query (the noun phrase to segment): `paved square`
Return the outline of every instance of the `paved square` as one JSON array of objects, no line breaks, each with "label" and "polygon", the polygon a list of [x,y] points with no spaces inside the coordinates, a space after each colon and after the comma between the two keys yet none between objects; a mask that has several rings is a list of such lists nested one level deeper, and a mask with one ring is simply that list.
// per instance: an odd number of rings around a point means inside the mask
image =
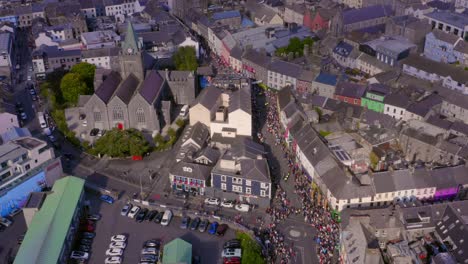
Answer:
[{"label": "paved square", "polygon": [[224,237],[220,237],[211,235],[206,232],[202,233],[195,231],[180,229],[181,217],[174,217],[169,226],[165,227],[155,223],[145,221],[139,224],[133,219],[119,215],[125,201],[119,201],[111,205],[99,201],[95,195],[87,195],[87,199],[90,200],[91,213],[95,213],[99,212],[102,216],[101,220],[96,223],[96,236],[93,241],[90,259],[88,263],[103,263],[106,257],[105,253],[110,243],[110,237],[117,234],[128,234],[127,247],[124,252],[123,259],[123,263],[138,263],[140,259],[140,255],[143,244],[146,240],[153,239],[162,239],[163,245],[176,238],[181,238],[192,244],[193,256],[198,255],[201,259],[201,263],[221,263],[221,250],[224,242],[235,237],[235,231],[229,228]]}]

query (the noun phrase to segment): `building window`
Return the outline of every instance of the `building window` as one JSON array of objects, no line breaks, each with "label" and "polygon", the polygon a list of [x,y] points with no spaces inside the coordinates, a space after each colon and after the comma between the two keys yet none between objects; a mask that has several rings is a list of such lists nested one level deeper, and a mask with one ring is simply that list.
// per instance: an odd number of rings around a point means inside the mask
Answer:
[{"label": "building window", "polygon": [[251,186],[251,180],[246,180],[246,186]]},{"label": "building window", "polygon": [[221,175],[221,180],[222,182],[226,182],[226,176],[225,175]]},{"label": "building window", "polygon": [[247,187],[246,188],[245,193],[247,194],[251,194],[251,188]]},{"label": "building window", "polygon": [[235,192],[242,193],[242,186],[233,185],[232,187],[232,191]]},{"label": "building window", "polygon": [[113,113],[113,119],[116,120],[121,120],[125,119],[122,117],[124,117],[122,108],[120,106],[116,106],[115,108],[114,106]]},{"label": "building window", "polygon": [[265,190],[260,190],[260,196],[262,197],[266,197],[267,195]]},{"label": "building window", "polygon": [[237,178],[233,177],[232,180],[233,183],[236,184],[242,184],[242,178]]},{"label": "building window", "polygon": [[226,190],[227,189],[226,184],[227,183],[221,183],[221,188],[222,190]]},{"label": "building window", "polygon": [[268,188],[268,184],[264,182],[261,183],[261,188],[265,189]]},{"label": "building window", "polygon": [[101,112],[97,111],[95,111],[93,112],[94,120],[97,122],[103,121],[102,120]]},{"label": "building window", "polygon": [[136,112],[136,116],[138,124],[139,123],[145,123],[145,114],[143,108],[138,108]]}]

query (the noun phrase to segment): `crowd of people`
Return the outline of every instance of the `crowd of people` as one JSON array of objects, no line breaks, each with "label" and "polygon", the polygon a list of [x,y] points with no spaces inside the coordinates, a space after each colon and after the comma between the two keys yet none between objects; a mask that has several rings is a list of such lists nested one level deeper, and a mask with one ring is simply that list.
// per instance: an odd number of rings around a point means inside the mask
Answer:
[{"label": "crowd of people", "polygon": [[[300,208],[295,208],[288,198],[285,190],[278,183],[275,198],[271,207],[266,210],[270,217],[271,223],[267,226],[261,225],[260,229],[263,235],[275,250],[276,253],[271,257],[274,263],[289,263],[295,253],[293,243],[289,244],[284,241],[284,236],[277,230],[276,226],[292,214],[297,215],[303,215],[304,221],[314,227],[318,233],[314,240],[318,243],[317,252],[320,263],[331,263],[336,252],[339,241],[339,227],[328,208],[322,202],[318,192],[312,190],[312,185],[308,177],[297,162],[293,151],[287,145],[283,136],[280,122],[278,112],[276,108],[276,94],[268,90],[264,91],[257,87],[255,92],[260,93],[264,92],[267,100],[264,106],[259,106],[255,100],[253,101],[254,109],[258,110],[261,107],[266,107],[266,129],[274,138],[276,146],[281,146],[284,160],[287,160],[288,171],[284,179],[285,181],[290,176],[294,178],[294,192],[299,197],[301,206]],[[256,136],[263,142],[265,136],[260,133]]]}]

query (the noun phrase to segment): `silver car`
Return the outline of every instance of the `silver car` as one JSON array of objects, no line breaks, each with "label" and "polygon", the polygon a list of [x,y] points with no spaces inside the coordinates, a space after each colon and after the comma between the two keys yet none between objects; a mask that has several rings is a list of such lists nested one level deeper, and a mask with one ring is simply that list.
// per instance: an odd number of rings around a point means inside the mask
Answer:
[{"label": "silver car", "polygon": [[122,216],[127,216],[129,212],[130,212],[133,207],[132,204],[129,203],[127,204],[122,208],[121,213]]}]

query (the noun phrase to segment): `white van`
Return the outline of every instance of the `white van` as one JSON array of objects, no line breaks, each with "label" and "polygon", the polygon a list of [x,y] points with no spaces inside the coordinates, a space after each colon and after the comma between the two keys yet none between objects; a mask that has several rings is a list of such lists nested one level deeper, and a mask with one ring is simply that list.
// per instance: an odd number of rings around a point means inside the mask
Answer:
[{"label": "white van", "polygon": [[166,210],[164,213],[163,217],[161,221],[161,225],[166,226],[168,226],[171,220],[173,215],[171,210]]},{"label": "white van", "polygon": [[47,126],[47,124],[45,120],[44,113],[42,112],[37,112],[37,114],[39,122],[41,128],[46,128]]},{"label": "white van", "polygon": [[189,106],[188,105],[184,105],[181,110],[179,115],[182,117],[184,117],[188,114],[189,108]]}]

